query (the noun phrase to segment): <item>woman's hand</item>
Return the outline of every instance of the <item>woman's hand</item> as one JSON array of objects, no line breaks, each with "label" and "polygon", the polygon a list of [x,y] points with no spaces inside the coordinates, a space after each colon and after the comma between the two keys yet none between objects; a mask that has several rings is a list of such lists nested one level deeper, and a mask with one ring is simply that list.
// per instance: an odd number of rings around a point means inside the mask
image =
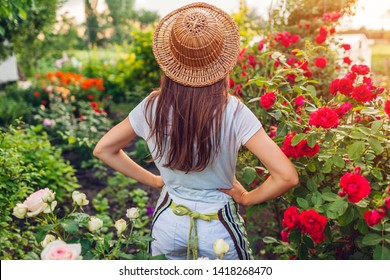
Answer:
[{"label": "woman's hand", "polygon": [[236,178],[237,177],[234,177],[233,184],[231,189],[219,189],[219,191],[220,191],[231,196],[235,202],[240,203],[238,204],[246,205],[246,198],[248,194],[248,193],[246,190]]}]

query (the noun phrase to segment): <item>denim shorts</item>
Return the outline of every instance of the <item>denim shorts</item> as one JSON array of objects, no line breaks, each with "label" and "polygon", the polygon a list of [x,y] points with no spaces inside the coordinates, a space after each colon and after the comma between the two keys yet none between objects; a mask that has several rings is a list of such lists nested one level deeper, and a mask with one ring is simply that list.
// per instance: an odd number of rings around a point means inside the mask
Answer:
[{"label": "denim shorts", "polygon": [[[184,200],[178,198],[174,198],[175,203],[184,205],[194,211],[204,214],[218,212],[218,220],[205,221],[200,219],[195,220],[198,234],[198,245],[197,256],[212,259],[217,259],[213,247],[214,242],[218,239],[222,239],[229,244],[229,250],[225,255],[223,259],[230,260],[248,260],[253,259],[243,220],[238,212],[237,205],[232,199],[220,208],[215,209],[215,205],[199,202]],[[157,203],[152,222],[151,235],[153,239],[149,247],[149,252],[154,256],[164,254],[168,259],[175,260],[183,260],[187,259],[187,253],[190,224],[190,220],[189,216],[179,216],[175,215],[170,207],[173,200],[168,194],[166,188],[164,188]]]}]

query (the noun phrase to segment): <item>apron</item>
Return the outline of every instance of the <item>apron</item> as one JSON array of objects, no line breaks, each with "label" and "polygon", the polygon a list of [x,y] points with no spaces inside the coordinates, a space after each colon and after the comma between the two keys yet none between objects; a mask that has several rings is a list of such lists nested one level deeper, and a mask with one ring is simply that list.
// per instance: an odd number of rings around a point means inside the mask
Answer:
[{"label": "apron", "polygon": [[169,195],[165,186],[160,195],[152,221],[151,236],[154,240],[149,243],[149,251],[153,256],[164,254],[168,259],[175,260],[195,259],[202,258],[217,259],[213,247],[214,242],[218,239],[222,239],[229,244],[229,251],[225,254],[223,259],[228,260],[249,260],[253,259],[243,220],[239,214],[236,204],[232,198],[221,208],[216,211],[214,210],[215,206],[206,203],[190,201],[174,201]]}]

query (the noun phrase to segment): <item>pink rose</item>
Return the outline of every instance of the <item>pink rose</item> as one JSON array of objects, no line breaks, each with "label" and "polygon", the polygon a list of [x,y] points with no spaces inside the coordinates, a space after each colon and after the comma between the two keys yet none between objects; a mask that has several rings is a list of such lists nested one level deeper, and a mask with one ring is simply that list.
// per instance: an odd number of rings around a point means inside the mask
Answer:
[{"label": "pink rose", "polygon": [[44,249],[41,253],[41,259],[44,260],[74,260],[81,259],[80,255],[81,253],[81,245],[79,244],[68,244],[61,240],[55,240],[46,245]]},{"label": "pink rose", "polygon": [[23,203],[24,206],[28,209],[27,216],[28,217],[36,216],[42,212],[46,213],[50,213],[54,209],[57,204],[57,203],[54,199],[55,193],[54,193],[50,190],[47,188],[43,189],[41,189],[35,192],[28,197]]}]

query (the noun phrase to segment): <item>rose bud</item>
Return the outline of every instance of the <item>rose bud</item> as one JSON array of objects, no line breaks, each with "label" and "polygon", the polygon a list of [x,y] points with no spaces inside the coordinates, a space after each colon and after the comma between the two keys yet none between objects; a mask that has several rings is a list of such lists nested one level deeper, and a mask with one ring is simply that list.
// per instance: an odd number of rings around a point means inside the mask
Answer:
[{"label": "rose bud", "polygon": [[224,255],[229,251],[229,244],[227,243],[222,239],[218,239],[214,242],[213,246],[215,254],[216,254],[218,259],[223,259]]},{"label": "rose bud", "polygon": [[90,221],[88,223],[88,229],[92,232],[98,231],[103,225],[103,221],[100,219],[96,217],[91,217]]}]

